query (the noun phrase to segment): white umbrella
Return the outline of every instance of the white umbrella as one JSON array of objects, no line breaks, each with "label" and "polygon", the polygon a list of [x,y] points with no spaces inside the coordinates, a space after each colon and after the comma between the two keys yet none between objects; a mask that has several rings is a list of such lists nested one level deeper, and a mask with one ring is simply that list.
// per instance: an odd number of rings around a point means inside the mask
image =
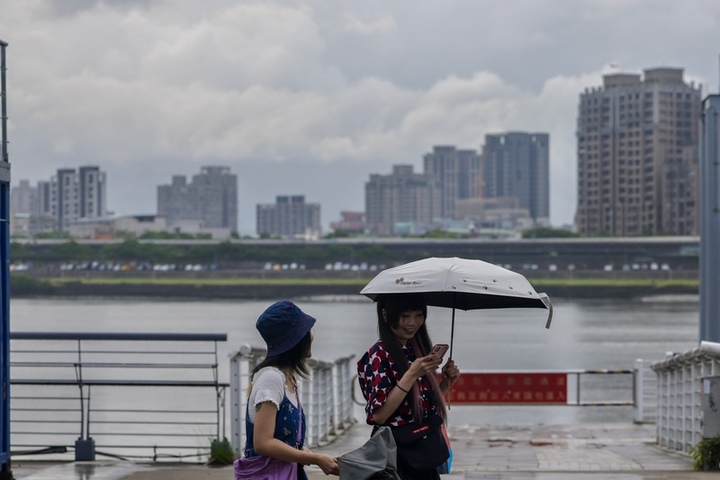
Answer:
[{"label": "white umbrella", "polygon": [[451,357],[454,328],[455,309],[466,310],[508,308],[541,308],[549,310],[545,327],[549,329],[552,319],[552,304],[546,294],[537,292],[523,275],[480,260],[472,259],[431,257],[383,270],[362,289],[360,293],[374,300],[384,294],[422,294],[428,305],[452,308]]}]

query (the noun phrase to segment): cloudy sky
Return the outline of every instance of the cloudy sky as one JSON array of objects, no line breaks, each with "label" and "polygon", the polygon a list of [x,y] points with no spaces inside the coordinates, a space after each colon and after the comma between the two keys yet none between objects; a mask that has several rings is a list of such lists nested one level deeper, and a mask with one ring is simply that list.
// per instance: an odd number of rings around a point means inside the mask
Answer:
[{"label": "cloudy sky", "polygon": [[341,210],[364,210],[364,185],[371,173],[388,174],[393,164],[413,164],[418,172],[422,170],[422,155],[438,144],[480,150],[486,134],[515,130],[551,133],[551,222],[558,226],[572,222],[576,200],[575,119],[579,95],[585,87],[601,85],[604,72],[641,72],[644,68],[660,66],[683,67],[687,80],[702,84],[704,94],[719,92],[720,4],[717,0],[352,0],[257,0],[0,0],[0,38],[10,44],[7,50],[9,134],[13,182],[48,180],[58,168],[97,164],[109,174],[108,207],[117,214],[144,214],[156,212],[156,186],[169,183],[173,174],[193,175],[204,165],[228,165],[239,178],[239,222],[241,234],[255,234],[255,204],[273,202],[276,195],[304,194],[308,202],[321,202],[323,225],[337,219]]}]

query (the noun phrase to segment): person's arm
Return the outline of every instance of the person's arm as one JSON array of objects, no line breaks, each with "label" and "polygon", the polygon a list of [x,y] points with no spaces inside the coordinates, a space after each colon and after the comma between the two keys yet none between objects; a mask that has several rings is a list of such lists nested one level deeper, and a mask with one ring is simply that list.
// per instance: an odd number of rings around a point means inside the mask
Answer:
[{"label": "person's arm", "polygon": [[331,456],[323,454],[317,454],[307,449],[299,450],[274,437],[278,407],[273,403],[269,401],[257,404],[254,424],[253,447],[257,453],[283,461],[299,463],[305,465],[315,464],[327,475],[332,474],[338,475],[337,460]]},{"label": "person's arm", "polygon": [[458,368],[452,359],[449,359],[447,363],[443,366],[442,371],[442,379],[440,384],[440,388],[444,395],[448,395],[447,394],[460,377],[460,372]]},{"label": "person's arm", "polygon": [[396,384],[388,393],[386,400],[383,405],[373,411],[373,421],[378,425],[383,425],[393,414],[398,409],[405,399],[410,393],[417,379],[428,373],[435,374],[434,373],[441,363],[441,359],[435,355],[427,355],[427,356],[416,359],[410,366],[407,372],[398,380]]}]

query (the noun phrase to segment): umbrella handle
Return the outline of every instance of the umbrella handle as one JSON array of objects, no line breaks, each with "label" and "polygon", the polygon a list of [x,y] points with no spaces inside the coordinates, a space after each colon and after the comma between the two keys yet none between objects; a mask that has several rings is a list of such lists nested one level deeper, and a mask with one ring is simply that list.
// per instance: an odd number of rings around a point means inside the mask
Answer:
[{"label": "umbrella handle", "polygon": [[453,307],[452,311],[451,332],[450,346],[449,353],[449,359],[452,359],[454,339],[455,314],[455,308]]}]

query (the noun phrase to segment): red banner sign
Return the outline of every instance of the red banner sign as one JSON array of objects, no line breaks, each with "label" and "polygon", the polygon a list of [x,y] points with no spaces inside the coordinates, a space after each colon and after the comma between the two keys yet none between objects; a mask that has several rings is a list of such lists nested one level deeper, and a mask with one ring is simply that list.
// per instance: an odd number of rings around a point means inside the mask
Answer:
[{"label": "red banner sign", "polygon": [[448,403],[453,404],[567,404],[567,373],[527,373],[519,372],[517,373],[463,373],[448,395]]}]

